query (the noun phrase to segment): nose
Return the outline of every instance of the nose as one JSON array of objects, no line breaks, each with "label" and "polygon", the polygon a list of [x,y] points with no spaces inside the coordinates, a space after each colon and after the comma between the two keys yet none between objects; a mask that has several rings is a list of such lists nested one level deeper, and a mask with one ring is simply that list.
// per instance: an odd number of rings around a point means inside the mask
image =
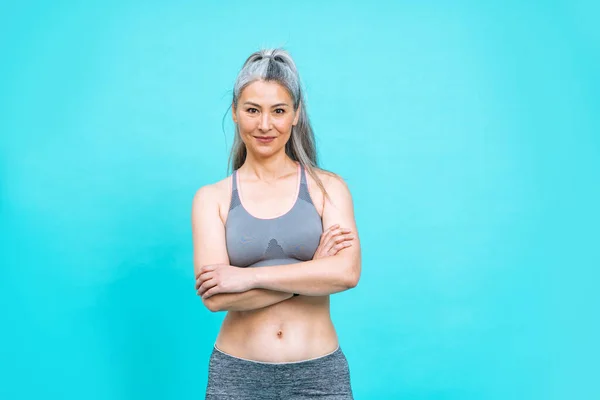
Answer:
[{"label": "nose", "polygon": [[259,129],[264,132],[268,132],[271,128],[271,121],[269,113],[264,113],[261,117],[259,125]]}]

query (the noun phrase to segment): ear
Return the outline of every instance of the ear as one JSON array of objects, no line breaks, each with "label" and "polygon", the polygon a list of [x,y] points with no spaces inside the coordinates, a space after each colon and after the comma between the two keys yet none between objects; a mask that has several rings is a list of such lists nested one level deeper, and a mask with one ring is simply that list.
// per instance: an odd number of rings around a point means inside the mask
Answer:
[{"label": "ear", "polygon": [[294,126],[296,126],[299,120],[299,118],[301,113],[302,105],[301,101],[300,101],[296,111],[296,114],[294,118],[293,125]]},{"label": "ear", "polygon": [[232,110],[232,118],[235,124],[236,123],[237,125],[237,122],[236,109],[234,104],[233,101],[231,106]]}]

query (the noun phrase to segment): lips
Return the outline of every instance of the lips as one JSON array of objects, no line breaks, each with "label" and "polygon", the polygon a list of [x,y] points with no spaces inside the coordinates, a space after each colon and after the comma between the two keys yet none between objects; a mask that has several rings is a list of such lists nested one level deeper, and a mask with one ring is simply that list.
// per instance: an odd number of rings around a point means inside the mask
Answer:
[{"label": "lips", "polygon": [[263,137],[259,136],[254,138],[261,143],[268,143],[272,142],[275,138],[276,137]]}]

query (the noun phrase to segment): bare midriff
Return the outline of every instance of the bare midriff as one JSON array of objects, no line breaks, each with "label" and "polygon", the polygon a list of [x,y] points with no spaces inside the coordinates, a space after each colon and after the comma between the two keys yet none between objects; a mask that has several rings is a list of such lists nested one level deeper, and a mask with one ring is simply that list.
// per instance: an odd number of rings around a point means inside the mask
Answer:
[{"label": "bare midriff", "polygon": [[263,362],[291,362],[312,359],[333,352],[338,346],[338,337],[330,317],[330,296],[304,296],[300,295],[264,308],[247,311],[228,311],[216,341],[216,345],[219,350],[236,357]]}]

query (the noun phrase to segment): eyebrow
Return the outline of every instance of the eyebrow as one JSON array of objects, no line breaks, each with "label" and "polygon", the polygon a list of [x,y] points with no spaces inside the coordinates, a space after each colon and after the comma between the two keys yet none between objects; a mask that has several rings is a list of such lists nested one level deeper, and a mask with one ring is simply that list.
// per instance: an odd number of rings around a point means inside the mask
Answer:
[{"label": "eyebrow", "polygon": [[[261,108],[261,106],[259,104],[247,101],[243,104],[247,104],[255,106]],[[282,106],[290,106],[286,103],[280,103],[273,105],[272,108]]]}]

